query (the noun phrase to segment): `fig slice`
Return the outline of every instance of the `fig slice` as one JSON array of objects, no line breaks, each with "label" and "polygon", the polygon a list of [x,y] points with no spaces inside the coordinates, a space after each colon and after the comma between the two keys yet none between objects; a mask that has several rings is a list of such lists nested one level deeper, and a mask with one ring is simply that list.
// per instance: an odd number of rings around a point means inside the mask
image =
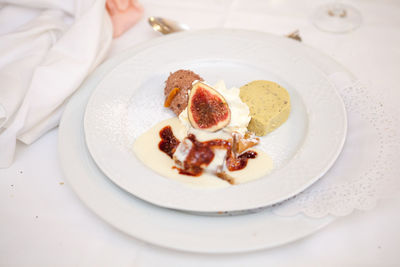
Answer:
[{"label": "fig slice", "polygon": [[190,92],[188,103],[188,117],[189,121],[194,128],[212,132],[218,131],[228,125],[230,121],[231,113],[228,105],[224,97],[213,88],[201,82],[194,83]]}]

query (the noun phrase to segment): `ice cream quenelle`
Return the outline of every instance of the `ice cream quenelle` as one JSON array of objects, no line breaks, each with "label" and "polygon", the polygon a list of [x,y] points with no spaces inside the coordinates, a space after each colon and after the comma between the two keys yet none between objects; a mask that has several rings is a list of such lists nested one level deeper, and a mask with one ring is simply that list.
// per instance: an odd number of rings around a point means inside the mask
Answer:
[{"label": "ice cream quenelle", "polygon": [[203,79],[197,74],[192,71],[188,70],[179,70],[170,74],[168,78],[165,83],[164,94],[166,98],[165,99],[164,106],[171,109],[178,116],[186,107],[188,103],[188,93],[191,88],[194,81],[203,81]]}]

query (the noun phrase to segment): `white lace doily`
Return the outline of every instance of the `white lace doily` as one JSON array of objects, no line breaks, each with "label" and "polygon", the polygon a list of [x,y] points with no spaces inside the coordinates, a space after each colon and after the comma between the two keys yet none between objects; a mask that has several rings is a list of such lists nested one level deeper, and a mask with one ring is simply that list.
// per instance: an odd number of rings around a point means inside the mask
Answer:
[{"label": "white lace doily", "polygon": [[303,213],[311,217],[321,217],[327,215],[343,216],[351,213],[354,209],[367,210],[373,207],[379,199],[393,196],[393,194],[400,191],[400,144],[398,119],[385,111],[383,104],[378,102],[373,96],[368,94],[365,86],[358,81],[350,85],[338,88],[346,107],[348,119],[348,135],[342,152],[335,164],[327,174],[311,187],[294,197],[273,207],[273,212],[278,215],[287,216]]}]

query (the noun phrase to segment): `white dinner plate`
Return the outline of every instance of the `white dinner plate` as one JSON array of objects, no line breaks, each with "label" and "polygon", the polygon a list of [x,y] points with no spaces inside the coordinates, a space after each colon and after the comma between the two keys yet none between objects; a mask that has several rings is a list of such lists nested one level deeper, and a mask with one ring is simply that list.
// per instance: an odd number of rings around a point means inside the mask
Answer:
[{"label": "white dinner plate", "polygon": [[[141,200],[126,192],[112,182],[99,170],[86,148],[84,135],[83,124],[84,111],[90,94],[106,74],[116,66],[121,60],[134,51],[140,50],[143,46],[138,46],[108,61],[96,70],[85,82],[80,89],[69,102],[62,118],[59,129],[59,154],[61,167],[67,183],[74,191],[86,206],[107,222],[116,228],[132,236],[150,243],[166,247],[185,251],[215,253],[242,252],[274,247],[291,242],[315,232],[333,221],[334,217],[329,216],[319,219],[314,219],[301,215],[290,217],[281,217],[274,214],[268,209],[257,213],[238,216],[200,216],[158,207]],[[308,51],[303,46],[304,52]]]},{"label": "white dinner plate", "polygon": [[[316,181],[332,166],[340,152],[345,140],[347,125],[345,107],[339,95],[322,71],[317,68],[299,53],[301,45],[289,39],[261,33],[236,30],[207,30],[209,31],[186,32],[156,39],[126,53],[102,78],[97,85],[87,105],[84,122],[87,146],[94,160],[102,171],[117,185],[136,196],[159,206],[187,211],[204,212],[239,211],[261,208],[287,199],[302,191]],[[288,121],[278,129],[261,140],[261,148],[273,159],[274,169],[270,174],[251,182],[219,189],[207,190],[189,187],[179,182],[167,178],[144,165],[133,153],[133,143],[138,136],[160,121],[173,116],[172,112],[163,107],[163,98],[164,82],[170,73],[179,69],[190,69],[198,73],[208,82],[212,84],[223,78],[229,87],[234,86],[238,87],[251,81],[259,79],[275,81],[285,87],[290,94],[292,107]],[[157,146],[159,143],[155,143],[148,146]]]}]

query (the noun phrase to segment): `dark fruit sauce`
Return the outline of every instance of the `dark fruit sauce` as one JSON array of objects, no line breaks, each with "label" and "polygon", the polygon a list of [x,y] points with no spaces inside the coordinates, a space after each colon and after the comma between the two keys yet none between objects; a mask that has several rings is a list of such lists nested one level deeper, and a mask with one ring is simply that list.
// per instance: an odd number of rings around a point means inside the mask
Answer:
[{"label": "dark fruit sauce", "polygon": [[187,138],[193,143],[192,147],[183,165],[184,168],[179,172],[182,174],[190,175],[194,176],[198,176],[202,174],[204,168],[211,163],[214,158],[215,154],[214,155],[213,149],[219,148],[222,149],[230,149],[230,142],[226,140],[220,139],[214,139],[209,141],[201,142],[196,139],[195,135],[189,134]]},{"label": "dark fruit sauce", "polygon": [[170,157],[172,158],[173,155],[180,142],[173,134],[171,126],[165,126],[159,133],[161,140],[159,143],[159,149],[165,153]]},{"label": "dark fruit sauce", "polygon": [[227,160],[227,166],[230,172],[231,171],[235,171],[243,169],[247,166],[247,163],[249,159],[253,159],[257,157],[257,152],[251,150],[243,153],[236,157],[234,157],[233,153],[229,154],[233,156],[229,157],[228,155]]},{"label": "dark fruit sauce", "polygon": [[[214,154],[213,149],[226,149],[227,153],[226,165],[229,171],[237,171],[245,168],[249,159],[257,158],[257,152],[253,151],[247,151],[235,157],[235,156],[232,150],[232,144],[230,140],[216,139],[203,142],[198,141],[194,134],[189,134],[187,138],[191,141],[193,145],[186,159],[183,163],[183,168],[177,168],[180,174],[183,174],[193,176],[200,176],[203,172],[204,168],[211,163],[214,158]],[[159,143],[159,149],[172,158],[173,155],[180,142],[174,135],[170,126],[166,126],[159,132],[161,139]]]}]

